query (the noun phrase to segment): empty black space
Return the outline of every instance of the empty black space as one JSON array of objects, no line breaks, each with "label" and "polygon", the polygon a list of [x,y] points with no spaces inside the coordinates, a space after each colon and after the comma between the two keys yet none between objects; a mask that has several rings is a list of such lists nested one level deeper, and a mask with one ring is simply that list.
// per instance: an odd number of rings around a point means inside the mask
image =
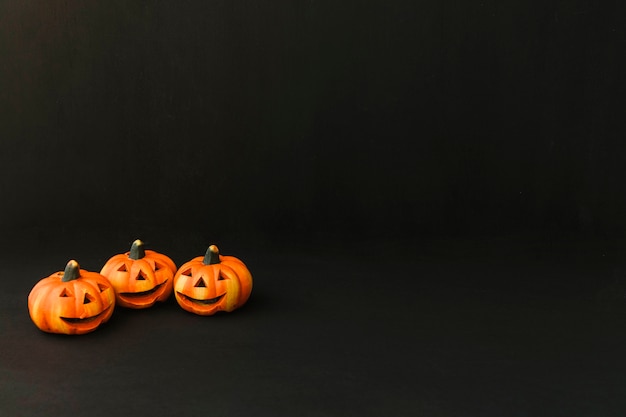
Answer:
[{"label": "empty black space", "polygon": [[[210,415],[219,416],[396,416],[460,417],[585,416],[623,417],[626,413],[626,162],[626,59],[626,7],[617,1],[455,1],[451,0],[343,1],[27,1],[0,1],[0,309],[0,416]],[[214,245],[246,262],[255,280],[249,302],[235,312],[203,317],[183,311],[173,298],[146,310],[116,308],[111,320],[92,333],[75,337],[40,332],[29,319],[26,299],[34,284],[76,259],[84,269],[98,272],[109,257],[126,251],[140,237],[149,249],[168,254],[178,266]]]}]

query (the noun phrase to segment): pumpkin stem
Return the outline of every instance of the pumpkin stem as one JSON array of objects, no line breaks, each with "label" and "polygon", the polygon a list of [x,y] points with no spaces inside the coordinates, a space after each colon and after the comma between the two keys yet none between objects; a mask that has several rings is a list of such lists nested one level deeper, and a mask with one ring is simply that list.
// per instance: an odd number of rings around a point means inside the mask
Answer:
[{"label": "pumpkin stem", "polygon": [[207,265],[220,263],[219,252],[219,251],[217,247],[218,246],[212,245],[207,249],[203,262],[203,264]]},{"label": "pumpkin stem", "polygon": [[73,260],[70,260],[67,264],[64,271],[62,279],[62,282],[67,282],[73,280],[74,280],[80,277],[80,267],[77,261]]},{"label": "pumpkin stem", "polygon": [[130,250],[129,257],[130,259],[135,260],[141,259],[145,256],[145,252],[143,244],[144,243],[140,240],[138,239],[133,242]]}]

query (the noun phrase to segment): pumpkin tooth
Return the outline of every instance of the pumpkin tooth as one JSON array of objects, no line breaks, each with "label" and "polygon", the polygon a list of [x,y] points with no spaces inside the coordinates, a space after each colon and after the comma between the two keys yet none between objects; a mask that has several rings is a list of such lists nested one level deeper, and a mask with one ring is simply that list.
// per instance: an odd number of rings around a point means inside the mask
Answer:
[{"label": "pumpkin tooth", "polygon": [[125,297],[131,297],[135,296],[138,297],[147,295],[151,294],[155,292],[167,282],[167,280],[166,279],[163,283],[159,284],[152,288],[152,289],[140,292],[122,292],[119,294]]},{"label": "pumpkin tooth", "polygon": [[74,324],[79,323],[85,323],[96,320],[100,315],[99,313],[98,315],[85,318],[71,318],[61,317],[62,320],[68,323]]},{"label": "pumpkin tooth", "polygon": [[110,309],[110,307],[108,307],[99,313],[93,316],[88,317],[84,317],[84,313],[81,317],[77,318],[59,317],[66,322],[71,324],[82,323],[87,323],[93,321],[97,319]]},{"label": "pumpkin tooth", "polygon": [[183,298],[195,303],[204,304],[214,304],[216,303],[223,298],[225,294],[209,299],[196,299],[186,295],[179,292],[176,292]]}]

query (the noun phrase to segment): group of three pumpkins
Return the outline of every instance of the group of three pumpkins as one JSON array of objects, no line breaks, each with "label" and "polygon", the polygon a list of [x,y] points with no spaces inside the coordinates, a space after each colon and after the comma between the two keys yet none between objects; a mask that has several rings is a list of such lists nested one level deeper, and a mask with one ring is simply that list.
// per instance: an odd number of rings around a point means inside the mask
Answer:
[{"label": "group of three pumpkins", "polygon": [[249,298],[252,288],[252,276],[245,264],[236,257],[220,255],[217,246],[211,245],[204,256],[195,257],[178,268],[168,256],[145,248],[142,240],[135,240],[128,252],[111,257],[99,273],[83,270],[75,260],[70,260],[64,270],[55,273],[39,281],[32,289],[28,297],[28,308],[31,319],[40,330],[51,333],[72,334],[84,334],[92,331],[110,318],[116,305],[129,308],[140,309],[151,307],[158,301],[166,301],[173,291],[176,301],[184,310],[200,315],[212,315],[219,311],[229,312],[243,305]]}]

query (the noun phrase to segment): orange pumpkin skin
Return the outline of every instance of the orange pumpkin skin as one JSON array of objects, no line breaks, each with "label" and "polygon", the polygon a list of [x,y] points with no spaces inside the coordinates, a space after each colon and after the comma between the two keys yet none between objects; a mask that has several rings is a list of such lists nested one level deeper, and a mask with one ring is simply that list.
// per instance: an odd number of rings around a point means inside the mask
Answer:
[{"label": "orange pumpkin skin", "polygon": [[112,257],[106,262],[100,273],[108,279],[115,289],[117,304],[123,307],[138,309],[151,307],[158,301],[166,301],[171,294],[173,278],[176,271],[176,265],[168,256],[151,250],[143,250],[143,242],[136,240],[133,244],[130,251],[123,254],[119,254]]},{"label": "orange pumpkin skin", "polygon": [[212,244],[207,251],[207,255],[197,257],[182,265],[178,270],[174,278],[174,292],[177,303],[185,310],[200,315],[212,315],[220,311],[230,312],[244,305],[251,294],[252,286],[252,275],[244,263],[236,257],[220,255],[216,246]]},{"label": "orange pumpkin skin", "polygon": [[92,332],[111,317],[115,306],[115,296],[114,289],[105,277],[95,272],[91,272],[81,269],[76,261],[72,260],[67,263],[66,270],[57,272],[39,281],[33,288],[28,297],[28,304],[29,314],[36,327],[45,332],[74,335]]}]

